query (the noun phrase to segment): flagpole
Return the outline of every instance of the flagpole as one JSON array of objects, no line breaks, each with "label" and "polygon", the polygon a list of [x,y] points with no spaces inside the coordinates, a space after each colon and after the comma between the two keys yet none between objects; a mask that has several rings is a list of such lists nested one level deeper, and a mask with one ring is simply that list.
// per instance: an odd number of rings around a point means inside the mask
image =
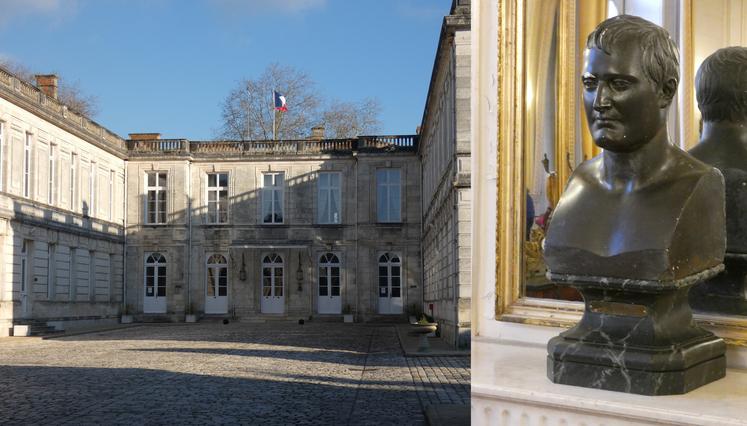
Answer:
[{"label": "flagpole", "polygon": [[274,142],[277,138],[276,131],[277,133],[276,121],[277,115],[277,111],[275,107],[275,101],[276,93],[274,89],[273,92],[272,100],[273,116],[273,140]]}]

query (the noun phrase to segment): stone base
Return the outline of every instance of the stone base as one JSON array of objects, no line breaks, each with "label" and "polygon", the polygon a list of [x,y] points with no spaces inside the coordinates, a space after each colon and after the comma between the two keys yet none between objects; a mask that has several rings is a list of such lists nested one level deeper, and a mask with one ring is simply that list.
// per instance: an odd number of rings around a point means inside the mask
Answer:
[{"label": "stone base", "polygon": [[726,360],[724,355],[678,371],[652,371],[627,369],[616,366],[610,366],[555,360],[551,356],[547,356],[547,370],[548,378],[555,383],[575,386],[646,395],[668,395],[683,394],[709,383],[725,377]]},{"label": "stone base", "polygon": [[725,356],[726,346],[723,340],[695,324],[687,301],[690,288],[698,282],[716,275],[722,268],[718,267],[678,280],[667,282],[598,277],[553,275],[554,280],[573,286],[582,293],[585,303],[584,315],[576,326],[551,339],[548,344],[547,376],[555,383],[647,395],[682,394],[725,376]]}]

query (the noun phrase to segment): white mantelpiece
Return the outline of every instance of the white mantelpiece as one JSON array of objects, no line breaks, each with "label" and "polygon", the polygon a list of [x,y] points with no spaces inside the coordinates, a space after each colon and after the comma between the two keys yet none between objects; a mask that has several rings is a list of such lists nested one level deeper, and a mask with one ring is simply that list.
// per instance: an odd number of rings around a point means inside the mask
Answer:
[{"label": "white mantelpiece", "polygon": [[[588,425],[747,425],[747,371],[729,369],[725,378],[704,386],[684,395],[664,396],[653,397],[554,384],[546,376],[546,363],[547,351],[545,345],[513,341],[493,340],[475,338],[472,343],[472,386],[471,397],[473,425]],[[559,332],[559,329],[515,325],[533,333],[543,334],[547,331]]]}]

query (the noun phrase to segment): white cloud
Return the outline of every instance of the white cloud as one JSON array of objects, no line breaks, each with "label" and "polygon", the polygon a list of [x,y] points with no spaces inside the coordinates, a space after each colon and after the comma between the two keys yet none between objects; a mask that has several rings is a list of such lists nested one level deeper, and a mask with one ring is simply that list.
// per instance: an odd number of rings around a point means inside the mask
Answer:
[{"label": "white cloud", "polygon": [[51,19],[53,23],[58,24],[67,18],[75,14],[77,7],[77,0],[0,0],[2,13],[0,13],[0,28],[4,28],[18,21],[33,17],[42,17],[47,19]]},{"label": "white cloud", "polygon": [[274,14],[297,14],[311,10],[326,7],[327,0],[210,0],[211,3],[219,7],[225,12],[232,14],[236,13],[253,15]]}]

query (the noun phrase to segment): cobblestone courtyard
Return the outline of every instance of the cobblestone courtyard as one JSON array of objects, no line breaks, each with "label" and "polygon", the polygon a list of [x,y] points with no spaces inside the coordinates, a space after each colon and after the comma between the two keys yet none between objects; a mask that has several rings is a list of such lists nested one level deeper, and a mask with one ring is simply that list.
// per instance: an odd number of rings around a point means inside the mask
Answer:
[{"label": "cobblestone courtyard", "polygon": [[46,340],[19,338],[0,338],[0,424],[278,424],[424,424],[423,408],[431,403],[469,404],[469,357],[404,358],[394,326],[326,323],[301,324],[279,323],[249,323],[177,325],[146,325],[112,331]]}]

